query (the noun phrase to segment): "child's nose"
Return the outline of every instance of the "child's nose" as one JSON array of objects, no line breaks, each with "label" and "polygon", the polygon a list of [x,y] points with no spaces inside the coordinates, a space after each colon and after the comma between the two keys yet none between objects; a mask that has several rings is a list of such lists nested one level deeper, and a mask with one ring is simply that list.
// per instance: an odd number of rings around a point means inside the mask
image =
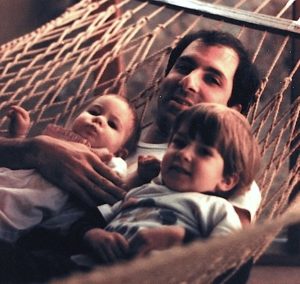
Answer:
[{"label": "child's nose", "polygon": [[194,151],[192,145],[187,145],[186,147],[182,148],[179,152],[179,154],[182,160],[190,162],[192,160]]}]

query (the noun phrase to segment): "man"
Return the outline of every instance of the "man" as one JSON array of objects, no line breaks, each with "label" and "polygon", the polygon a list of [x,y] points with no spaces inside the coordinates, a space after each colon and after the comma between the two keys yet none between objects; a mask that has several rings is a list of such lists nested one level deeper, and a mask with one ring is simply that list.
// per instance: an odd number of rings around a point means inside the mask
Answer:
[{"label": "man", "polygon": [[[257,71],[255,67],[251,62],[247,53],[241,43],[236,38],[229,34],[216,31],[200,31],[189,35],[179,41],[175,49],[171,52],[169,61],[166,70],[166,75],[161,84],[158,95],[157,111],[154,123],[144,133],[139,143],[137,153],[134,157],[130,159],[129,164],[136,160],[138,154],[151,154],[161,158],[167,146],[169,132],[172,127],[175,117],[180,111],[200,102],[211,102],[223,104],[235,108],[245,114],[248,110],[250,105],[254,100],[254,96],[259,86],[259,81]],[[243,196],[236,197],[231,200],[243,223],[249,223],[254,217],[260,203],[261,196],[257,185],[253,184],[250,191]]]}]

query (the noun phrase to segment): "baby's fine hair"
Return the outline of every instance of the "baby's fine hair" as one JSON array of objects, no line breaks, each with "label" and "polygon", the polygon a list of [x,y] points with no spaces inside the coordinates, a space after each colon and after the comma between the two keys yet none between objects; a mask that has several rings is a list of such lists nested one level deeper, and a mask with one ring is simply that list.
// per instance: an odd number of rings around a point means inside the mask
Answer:
[{"label": "baby's fine hair", "polygon": [[[133,128],[131,134],[123,146],[128,152],[128,154],[129,156],[136,151],[137,144],[139,140],[141,132],[140,120],[139,120],[137,112],[134,106],[129,100],[127,97],[119,95],[116,95],[117,97],[127,103],[128,106],[133,116]],[[122,157],[125,158],[127,157]]]},{"label": "baby's fine hair", "polygon": [[249,189],[248,187],[254,179],[259,169],[260,161],[260,153],[258,143],[251,131],[251,126],[245,117],[237,111],[226,106],[213,103],[201,103],[183,111],[178,115],[175,121],[171,136],[171,139],[183,123],[188,127],[189,136],[193,139],[200,138],[202,143],[208,146],[216,148],[224,160],[224,169],[223,176],[230,176],[236,173],[239,177],[239,181],[235,187],[230,192],[229,196],[238,191],[240,193]]}]

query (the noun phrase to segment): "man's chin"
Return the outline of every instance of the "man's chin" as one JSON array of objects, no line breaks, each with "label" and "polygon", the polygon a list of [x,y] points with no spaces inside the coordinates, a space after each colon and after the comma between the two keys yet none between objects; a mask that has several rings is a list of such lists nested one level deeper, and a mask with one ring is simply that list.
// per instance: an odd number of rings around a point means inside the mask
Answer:
[{"label": "man's chin", "polygon": [[168,108],[170,112],[171,113],[175,115],[176,115],[183,110],[187,109],[188,107],[189,106],[180,103],[175,100],[170,100],[168,104]]},{"label": "man's chin", "polygon": [[173,124],[175,120],[176,115],[172,114],[166,114],[168,115],[164,115],[157,119],[157,125],[160,131],[161,132],[168,136],[170,135],[170,132],[173,126]]}]

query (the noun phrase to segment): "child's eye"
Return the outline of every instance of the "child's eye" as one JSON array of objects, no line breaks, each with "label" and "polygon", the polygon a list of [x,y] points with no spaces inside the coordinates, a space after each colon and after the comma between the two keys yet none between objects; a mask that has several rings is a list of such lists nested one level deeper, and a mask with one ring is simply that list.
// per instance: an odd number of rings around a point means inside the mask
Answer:
[{"label": "child's eye", "polygon": [[199,147],[198,152],[199,155],[202,156],[211,156],[212,153],[211,152],[208,148],[204,147]]},{"label": "child's eye", "polygon": [[178,138],[174,138],[172,141],[173,146],[180,149],[185,147],[186,145],[186,144],[185,140]]},{"label": "child's eye", "polygon": [[112,128],[116,130],[118,129],[118,127],[117,123],[116,123],[113,121],[109,120],[108,123],[108,125]]}]

